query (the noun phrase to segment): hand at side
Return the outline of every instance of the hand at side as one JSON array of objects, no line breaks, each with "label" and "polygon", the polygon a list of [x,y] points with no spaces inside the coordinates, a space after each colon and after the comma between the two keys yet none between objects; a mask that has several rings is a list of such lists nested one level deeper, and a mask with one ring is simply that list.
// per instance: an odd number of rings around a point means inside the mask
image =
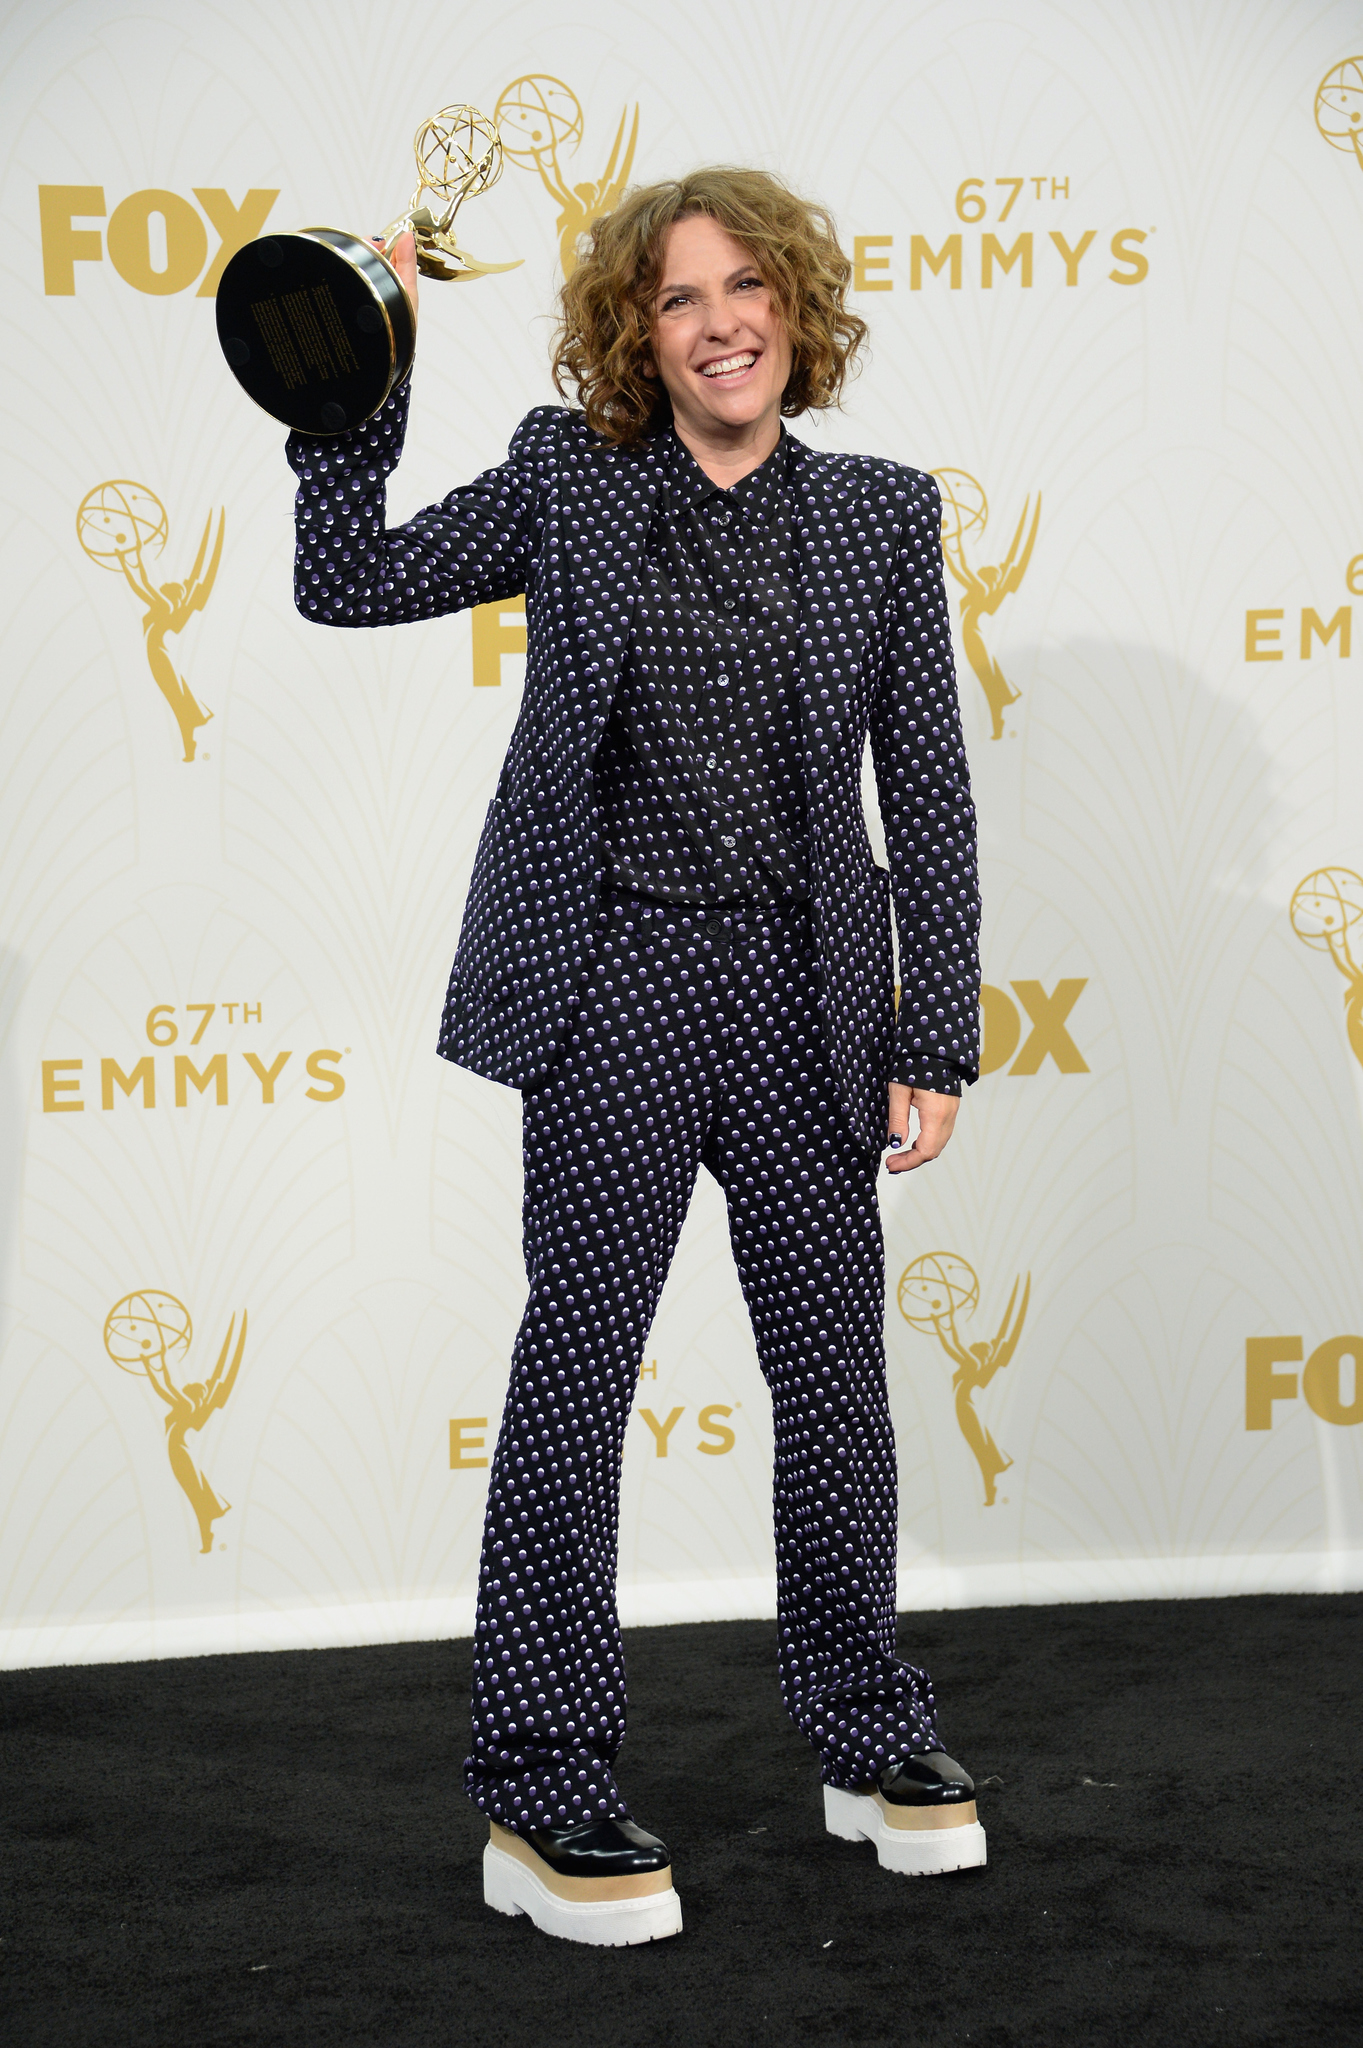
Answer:
[{"label": "hand at side", "polygon": [[[891,1141],[898,1139],[902,1148],[891,1152],[886,1162],[892,1175],[911,1170],[938,1157],[951,1137],[960,1104],[960,1097],[892,1083],[888,1087],[888,1135]],[[917,1112],[919,1127],[912,1146],[907,1145],[911,1109]]]}]

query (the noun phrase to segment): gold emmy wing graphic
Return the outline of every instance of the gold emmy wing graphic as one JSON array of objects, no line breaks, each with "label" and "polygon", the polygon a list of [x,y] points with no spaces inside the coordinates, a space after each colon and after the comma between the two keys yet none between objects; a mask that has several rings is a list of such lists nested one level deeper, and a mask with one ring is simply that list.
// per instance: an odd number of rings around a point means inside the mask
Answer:
[{"label": "gold emmy wing graphic", "polygon": [[1030,1300],[1030,1277],[1015,1280],[1004,1316],[994,1339],[965,1346],[957,1330],[957,1316],[969,1319],[979,1301],[979,1281],[971,1265],[954,1253],[938,1251],[921,1255],[906,1268],[899,1281],[898,1302],[902,1314],[914,1329],[933,1332],[955,1366],[952,1382],[958,1425],[978,1464],[984,1484],[984,1506],[995,1505],[998,1478],[1014,1461],[1002,1452],[974,1410],[974,1396],[1010,1363],[1022,1331]]},{"label": "gold emmy wing graphic", "polygon": [[165,1419],[167,1451],[171,1469],[193,1510],[199,1527],[202,1554],[213,1549],[213,1523],[228,1512],[231,1504],[218,1498],[206,1475],[198,1469],[185,1442],[188,1432],[200,1430],[215,1410],[226,1406],[243,1359],[248,1317],[243,1310],[239,1335],[233,1315],[209,1381],[177,1384],[173,1372],[188,1355],[193,1335],[190,1313],[178,1299],[160,1290],[142,1289],[125,1296],[108,1312],[102,1337],[109,1357],[121,1370],[146,1377],[169,1411]]},{"label": "gold emmy wing graphic", "polygon": [[1334,148],[1352,152],[1359,165],[1363,169],[1363,56],[1353,56],[1335,66],[1321,81],[1316,93],[1315,120],[1320,134]]},{"label": "gold emmy wing graphic", "polygon": [[1327,952],[1347,984],[1344,998],[1348,1039],[1355,1058],[1363,1065],[1363,964],[1355,957],[1354,946],[1363,936],[1363,877],[1346,868],[1327,868],[1307,876],[1293,893],[1290,912],[1293,930],[1301,941],[1315,950]]},{"label": "gold emmy wing graphic", "polygon": [[120,478],[98,484],[86,495],[77,511],[77,536],[86,555],[101,568],[121,573],[145,610],[142,621],[148,665],[178,724],[186,763],[196,759],[196,732],[214,715],[198,703],[185,678],[178,673],[165,645],[167,635],[180,632],[195,612],[203,609],[212,591],[222,553],[226,510],[221,510],[211,558],[205,566],[213,520],[209,513],[191,573],[186,581],[155,584],[147,561],[161,553],[169,536],[168,516],[158,497],[143,484]]},{"label": "gold emmy wing graphic", "polygon": [[536,74],[517,79],[504,90],[497,103],[493,117],[501,133],[504,155],[523,168],[536,170],[559,209],[560,262],[565,279],[576,267],[579,239],[595,221],[615,208],[628,183],[637,143],[640,110],[636,104],[627,141],[625,136],[628,108],[622,114],[604,176],[595,183],[585,182],[570,186],[561,164],[563,154],[575,154],[584,134],[583,108],[569,87],[557,78]]},{"label": "gold emmy wing graphic", "polygon": [[980,627],[982,617],[995,613],[1005,597],[1019,588],[1029,563],[1039,524],[1041,497],[1038,493],[1029,531],[1022,541],[1032,503],[1029,495],[1003,564],[973,568],[965,551],[972,537],[983,535],[989,516],[986,494],[978,481],[963,470],[945,467],[932,472],[939,484],[942,500],[942,540],[944,556],[951,573],[962,586],[961,631],[968,660],[984,692],[992,717],[992,739],[1003,737],[1005,709],[1020,699],[1021,692],[1010,684],[986,646]]}]

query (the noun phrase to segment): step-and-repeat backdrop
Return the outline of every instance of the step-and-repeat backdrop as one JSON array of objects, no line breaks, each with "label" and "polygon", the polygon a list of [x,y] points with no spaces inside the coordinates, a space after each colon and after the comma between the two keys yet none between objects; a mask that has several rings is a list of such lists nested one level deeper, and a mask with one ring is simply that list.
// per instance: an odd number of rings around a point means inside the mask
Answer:
[{"label": "step-and-repeat backdrop", "polygon": [[[240,394],[217,353],[213,295],[227,257],[261,229],[324,222],[373,231],[406,201],[415,126],[442,103],[469,99],[502,122],[506,173],[462,218],[462,240],[502,273],[426,291],[409,444],[389,502],[398,519],[500,457],[520,416],[547,398],[552,296],[585,228],[630,184],[717,159],[771,167],[834,209],[874,351],[842,414],[796,425],[815,444],[881,453],[936,472],[983,846],[985,1071],[942,1163],[885,1189],[888,1354],[902,1470],[902,1601],[912,1605],[1363,1584],[1363,397],[1363,32],[1355,8],[1294,0],[1228,9],[1181,0],[596,5],[300,4],[27,0],[3,26],[4,416],[0,1255],[0,1647],[12,1663],[440,1634],[468,1628],[489,1459],[522,1295],[517,1097],[439,1062],[434,1033],[477,833],[523,687],[524,625],[516,606],[370,635],[316,629],[291,608],[291,482],[278,429]],[[770,1421],[713,1187],[700,1188],[646,1357],[628,1442],[622,1526],[622,1609],[633,1620],[771,1612]]]}]

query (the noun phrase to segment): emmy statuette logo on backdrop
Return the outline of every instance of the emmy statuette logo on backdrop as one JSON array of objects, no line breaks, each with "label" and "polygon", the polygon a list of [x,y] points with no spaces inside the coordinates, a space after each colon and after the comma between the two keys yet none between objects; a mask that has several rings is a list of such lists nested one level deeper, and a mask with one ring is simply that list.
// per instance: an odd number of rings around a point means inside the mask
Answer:
[{"label": "emmy statuette logo on backdrop", "polygon": [[1296,937],[1314,950],[1327,952],[1347,985],[1344,998],[1348,1039],[1355,1058],[1363,1065],[1363,964],[1355,957],[1354,946],[1363,935],[1363,877],[1343,867],[1319,870],[1305,878],[1294,892],[1289,910]]},{"label": "emmy statuette logo on backdrop", "polygon": [[623,112],[602,179],[570,185],[562,164],[563,157],[575,154],[585,132],[583,109],[570,87],[554,77],[536,74],[519,78],[505,88],[496,105],[494,118],[501,131],[504,154],[519,167],[535,171],[560,210],[556,224],[560,240],[560,263],[565,279],[576,269],[579,240],[597,220],[614,209],[628,184],[638,138],[639,109],[636,103],[628,138],[625,133],[628,109]]},{"label": "emmy statuette logo on backdrop", "polygon": [[188,1432],[201,1430],[214,1411],[226,1405],[242,1362],[247,1331],[247,1314],[242,1311],[239,1335],[233,1315],[209,1381],[177,1383],[174,1372],[187,1357],[194,1336],[189,1312],[178,1299],[161,1290],[142,1288],[116,1302],[105,1320],[103,1339],[109,1358],[123,1371],[145,1377],[168,1410],[165,1421],[167,1455],[174,1476],[190,1504],[198,1524],[203,1555],[213,1551],[213,1523],[230,1511],[230,1504],[218,1497],[205,1474],[197,1467],[185,1441]]},{"label": "emmy statuette logo on backdrop", "polygon": [[100,483],[86,495],[77,511],[77,533],[82,550],[101,568],[120,573],[145,609],[142,620],[147,660],[156,684],[176,717],[187,763],[196,759],[196,733],[214,714],[200,705],[184,676],[178,673],[165,645],[167,635],[180,632],[196,611],[203,610],[212,591],[222,553],[226,511],[221,509],[211,558],[207,557],[213,521],[209,513],[189,579],[156,584],[149,569],[149,558],[160,555],[170,534],[167,514],[160,500],[147,486],[124,478]]},{"label": "emmy statuette logo on backdrop", "polygon": [[1322,79],[1316,93],[1315,120],[1320,134],[1335,149],[1353,152],[1358,165],[1363,169],[1363,56],[1353,56],[1339,63]]},{"label": "emmy statuette logo on backdrop", "polygon": [[955,1367],[952,1379],[955,1410],[959,1427],[978,1464],[984,1486],[984,1506],[995,1505],[998,1478],[1015,1462],[1001,1451],[974,1409],[974,1398],[1012,1358],[1022,1332],[1030,1300],[1030,1280],[1015,1279],[1004,1317],[994,1338],[964,1345],[957,1328],[957,1316],[969,1319],[979,1302],[979,1281],[972,1267],[956,1254],[937,1250],[917,1257],[901,1274],[897,1304],[912,1328],[933,1332]]},{"label": "emmy statuette logo on backdrop", "polygon": [[964,593],[960,603],[962,637],[969,663],[983,691],[991,713],[993,740],[1003,736],[1005,711],[1023,694],[1010,684],[984,642],[980,621],[996,612],[1004,598],[1019,588],[1028,568],[1039,525],[1041,496],[1038,492],[1034,512],[1028,496],[1006,557],[1001,564],[973,566],[966,549],[973,539],[983,536],[990,512],[982,484],[963,470],[946,467],[932,471],[940,487],[942,503],[942,542],[945,561]]}]

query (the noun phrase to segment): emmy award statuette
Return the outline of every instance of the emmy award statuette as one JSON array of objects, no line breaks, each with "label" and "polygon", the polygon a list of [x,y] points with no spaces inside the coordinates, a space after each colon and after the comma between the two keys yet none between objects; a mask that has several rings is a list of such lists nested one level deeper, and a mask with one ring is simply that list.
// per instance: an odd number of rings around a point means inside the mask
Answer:
[{"label": "emmy award statuette", "polygon": [[[343,230],[315,227],[257,238],[240,249],[225,268],[217,293],[217,325],[224,356],[242,388],[262,409],[293,429],[315,435],[337,434],[372,417],[411,370],[416,335],[413,308],[393,266],[371,241]],[[501,175],[504,154],[498,129],[485,115],[463,104],[445,108],[421,125],[413,142],[419,181],[406,210],[381,233],[385,249],[405,230],[413,232],[419,271],[429,278],[460,281],[513,269],[519,264],[485,264],[459,249],[452,225],[463,200],[483,194]]]}]

